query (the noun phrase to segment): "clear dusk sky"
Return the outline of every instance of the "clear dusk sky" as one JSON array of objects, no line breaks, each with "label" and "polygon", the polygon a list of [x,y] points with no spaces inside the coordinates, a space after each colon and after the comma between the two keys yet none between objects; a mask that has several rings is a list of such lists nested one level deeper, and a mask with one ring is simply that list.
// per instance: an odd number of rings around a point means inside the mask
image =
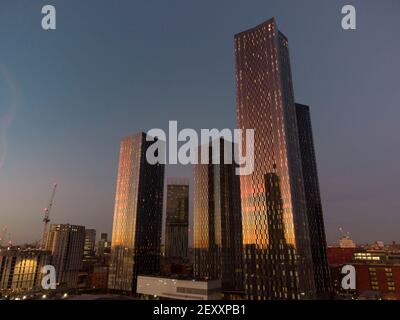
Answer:
[{"label": "clear dusk sky", "polygon": [[[51,220],[55,223],[74,223],[111,233],[119,144],[121,137],[153,128],[167,128],[169,120],[178,120],[179,128],[234,128],[236,116],[233,35],[275,16],[279,28],[289,39],[296,102],[311,105],[314,134],[328,243],[337,242],[340,225],[358,242],[364,242],[400,240],[400,81],[400,0],[222,0],[148,0],[144,1],[112,0],[0,0],[0,231],[7,225],[14,243],[29,242],[40,239],[42,228],[42,210],[48,203],[53,182],[59,183]],[[57,30],[44,32],[41,27],[41,7],[46,4],[55,5],[57,12]],[[357,30],[345,31],[341,28],[341,7],[351,3],[357,10]],[[168,176],[191,176],[191,167],[168,167]]]}]

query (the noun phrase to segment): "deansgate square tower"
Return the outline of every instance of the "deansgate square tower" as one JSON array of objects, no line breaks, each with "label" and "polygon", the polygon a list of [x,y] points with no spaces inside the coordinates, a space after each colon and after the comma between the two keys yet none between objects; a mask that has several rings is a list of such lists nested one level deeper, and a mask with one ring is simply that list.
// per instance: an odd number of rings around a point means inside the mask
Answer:
[{"label": "deansgate square tower", "polygon": [[236,76],[237,84],[237,121],[239,129],[254,129],[254,170],[252,174],[241,177],[241,193],[245,280],[245,290],[247,298],[254,300],[277,299],[313,299],[316,295],[313,274],[313,268],[309,236],[296,116],[287,38],[277,28],[275,20],[271,19],[254,28],[235,35]]},{"label": "deansgate square tower", "polygon": [[116,191],[112,239],[110,268],[108,282],[108,289],[136,293],[137,276],[141,274],[157,274],[160,269],[160,255],[164,175],[164,164],[149,164],[146,158],[146,153],[149,147],[154,143],[146,140],[147,136],[144,132],[121,140]]}]

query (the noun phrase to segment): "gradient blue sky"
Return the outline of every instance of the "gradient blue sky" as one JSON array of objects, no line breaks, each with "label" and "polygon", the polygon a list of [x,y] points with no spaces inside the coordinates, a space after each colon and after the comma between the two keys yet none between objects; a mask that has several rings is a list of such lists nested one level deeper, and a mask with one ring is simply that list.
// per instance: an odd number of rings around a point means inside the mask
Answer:
[{"label": "gradient blue sky", "polygon": [[[399,88],[400,26],[400,2],[396,0],[324,0],[231,0],[107,1],[103,0],[69,1],[0,0],[0,161],[5,158],[0,170],[0,229],[8,225],[15,243],[39,239],[42,231],[42,210],[47,204],[53,182],[60,183],[52,214],[52,222],[80,224],[95,228],[100,232],[111,232],[115,184],[120,137],[157,127],[166,128],[169,120],[178,120],[180,128],[221,128],[235,126],[235,95],[233,35],[274,16],[281,30],[289,39],[296,101],[312,106],[312,116],[328,242],[335,242],[338,237],[338,227],[343,226],[359,242],[400,240],[400,172],[399,168],[400,150],[400,92]],[[41,29],[41,6],[52,3],[57,8],[57,31],[46,32]],[[341,27],[341,7],[349,2],[357,8],[357,31],[344,31]],[[168,175],[190,175],[191,168],[168,168]]]}]

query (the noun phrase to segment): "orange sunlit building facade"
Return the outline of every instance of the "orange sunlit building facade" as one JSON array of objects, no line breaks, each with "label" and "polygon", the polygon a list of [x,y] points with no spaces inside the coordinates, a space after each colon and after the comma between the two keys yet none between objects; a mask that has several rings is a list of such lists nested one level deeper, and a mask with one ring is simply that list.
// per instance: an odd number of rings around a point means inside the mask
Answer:
[{"label": "orange sunlit building facade", "polygon": [[146,133],[140,133],[133,136],[123,139],[121,143],[117,181],[112,238],[110,266],[108,281],[108,289],[136,293],[136,283],[138,274],[151,274],[158,273],[160,269],[160,255],[162,220],[163,190],[164,178],[164,165],[158,163],[153,165],[148,163],[146,157],[146,152],[153,142],[146,141]]},{"label": "orange sunlit building facade", "polygon": [[254,300],[277,299],[310,299],[316,297],[316,291],[307,215],[296,115],[287,38],[278,30],[275,20],[271,19],[251,29],[235,35],[236,78],[237,88],[237,121],[239,130],[254,129],[254,172],[247,176],[240,176],[244,255],[245,285],[246,298]]}]

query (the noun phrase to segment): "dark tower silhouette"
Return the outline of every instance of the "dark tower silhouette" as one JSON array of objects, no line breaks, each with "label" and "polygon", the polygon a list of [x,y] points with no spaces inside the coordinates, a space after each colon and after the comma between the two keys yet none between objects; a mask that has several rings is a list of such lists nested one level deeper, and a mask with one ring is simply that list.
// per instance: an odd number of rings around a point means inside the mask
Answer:
[{"label": "dark tower silhouette", "polygon": [[[221,279],[222,288],[223,292],[238,291],[243,290],[242,256],[242,228],[240,198],[240,181],[235,172],[236,164],[196,164],[195,169],[194,225],[195,236],[194,240],[195,258],[194,270],[196,278]],[[232,142],[225,142],[221,140],[220,156],[223,160],[225,144],[232,144]],[[210,159],[212,154],[212,147],[209,148]]]},{"label": "dark tower silhouette", "polygon": [[309,106],[296,103],[296,109],[298,133],[301,153],[303,178],[304,184],[310,240],[314,271],[314,277],[318,298],[329,298],[332,292],[330,276],[327,258],[327,247],[319,185],[317,168],[312,129],[310,110]]},{"label": "dark tower silhouette", "polygon": [[189,181],[186,179],[178,179],[174,178],[168,180],[167,187],[166,227],[165,236],[165,256],[168,258],[178,258],[183,259],[187,258],[188,252],[188,236],[189,214]]}]

